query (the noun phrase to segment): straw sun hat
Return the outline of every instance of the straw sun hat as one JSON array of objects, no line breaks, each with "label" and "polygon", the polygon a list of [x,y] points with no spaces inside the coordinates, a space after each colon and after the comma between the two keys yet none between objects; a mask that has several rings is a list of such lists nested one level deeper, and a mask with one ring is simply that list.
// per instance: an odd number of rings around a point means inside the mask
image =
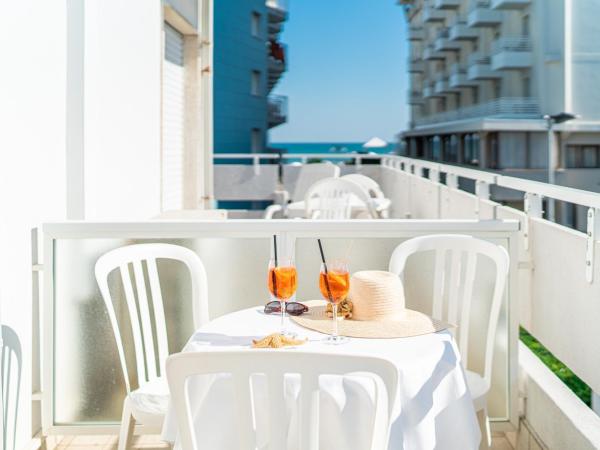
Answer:
[{"label": "straw sun hat", "polygon": [[[383,271],[360,271],[351,276],[349,298],[353,304],[352,318],[338,321],[339,335],[362,338],[395,338],[416,336],[435,332],[448,328],[448,324],[436,320],[422,313],[405,308],[405,302],[403,286],[398,276],[392,273]],[[333,330],[332,319],[326,314],[326,303],[322,301],[308,301],[309,311],[301,316],[292,317],[293,321],[304,327],[327,334],[331,334]]]}]

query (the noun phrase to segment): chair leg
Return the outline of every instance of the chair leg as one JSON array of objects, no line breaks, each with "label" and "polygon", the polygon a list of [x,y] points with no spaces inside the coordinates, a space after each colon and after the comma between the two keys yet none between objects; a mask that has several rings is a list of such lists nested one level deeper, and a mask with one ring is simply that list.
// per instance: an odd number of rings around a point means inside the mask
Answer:
[{"label": "chair leg", "polygon": [[477,412],[477,417],[481,432],[481,437],[482,435],[480,446],[480,450],[488,449],[491,448],[491,433],[489,419],[487,412],[487,407],[478,411]]},{"label": "chair leg", "polygon": [[133,437],[135,424],[135,420],[131,413],[131,409],[130,407],[128,398],[126,398],[123,405],[123,410],[118,443],[118,450],[126,450],[131,448]]}]

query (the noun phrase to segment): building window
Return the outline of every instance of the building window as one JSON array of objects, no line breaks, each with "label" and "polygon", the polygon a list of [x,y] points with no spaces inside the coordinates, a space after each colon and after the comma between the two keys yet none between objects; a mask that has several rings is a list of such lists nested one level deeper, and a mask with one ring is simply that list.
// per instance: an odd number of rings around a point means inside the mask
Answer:
[{"label": "building window", "polygon": [[523,97],[531,97],[530,78],[529,74],[524,74],[522,80],[522,85]]},{"label": "building window", "polygon": [[499,80],[495,80],[493,81],[494,97],[496,98],[500,98],[501,96],[501,81]]},{"label": "building window", "polygon": [[475,104],[479,103],[479,89],[476,85],[475,87],[472,87],[472,103]]},{"label": "building window", "polygon": [[567,147],[566,164],[568,168],[600,168],[600,145],[569,145]]},{"label": "building window", "polygon": [[260,86],[261,72],[256,70],[253,70],[251,74],[251,94],[257,96],[261,95],[260,94]]},{"label": "building window", "polygon": [[260,128],[253,128],[251,131],[251,149],[252,153],[259,153],[263,150],[262,145],[262,132]]},{"label": "building window", "polygon": [[530,26],[529,15],[524,15],[522,18],[521,29],[522,27],[522,36],[527,37],[530,35]]},{"label": "building window", "polygon": [[261,16],[260,14],[256,12],[252,12],[251,15],[251,32],[252,36],[256,37],[260,37],[260,30]]}]

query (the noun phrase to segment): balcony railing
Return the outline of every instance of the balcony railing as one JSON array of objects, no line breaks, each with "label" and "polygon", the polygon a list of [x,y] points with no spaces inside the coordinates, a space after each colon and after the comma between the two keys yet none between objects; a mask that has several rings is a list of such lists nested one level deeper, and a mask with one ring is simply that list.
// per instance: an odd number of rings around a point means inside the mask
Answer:
[{"label": "balcony railing", "polygon": [[415,73],[424,72],[424,65],[423,61],[419,58],[413,57],[409,57],[407,60],[408,72],[411,73]]},{"label": "balcony railing", "polygon": [[423,9],[422,15],[424,23],[441,22],[446,19],[446,15],[444,12],[434,8],[430,6]]},{"label": "balcony railing", "polygon": [[495,40],[492,44],[492,53],[495,54],[505,51],[512,52],[528,52],[532,51],[531,40],[529,37],[523,36],[525,37],[506,37]]},{"label": "balcony railing", "polygon": [[460,50],[460,43],[449,40],[449,27],[445,27],[438,30],[434,48],[437,51],[446,51],[450,50],[451,51]]},{"label": "balcony railing", "polygon": [[490,0],[472,0],[470,11],[468,17],[468,25],[471,27],[477,27],[494,26],[502,22],[502,12],[491,8]]},{"label": "balcony railing", "polygon": [[494,70],[510,70],[525,69],[531,67],[533,62],[532,49],[531,40],[527,37],[504,37],[493,42],[492,49],[493,57],[492,55],[491,68]]},{"label": "balcony railing", "polygon": [[445,58],[444,54],[437,50],[436,49],[434,45],[428,45],[423,51],[423,59],[426,60],[444,59]]},{"label": "balcony railing", "polygon": [[491,57],[482,53],[478,52],[475,52],[468,56],[468,64],[469,66],[476,65],[489,65],[491,61]]},{"label": "balcony railing", "polygon": [[271,128],[284,123],[287,122],[288,114],[288,97],[280,95],[271,95],[268,99],[268,118],[269,128]]},{"label": "balcony railing", "polygon": [[408,97],[409,104],[414,105],[418,105],[423,104],[423,100],[424,101],[422,92],[417,90],[409,90],[407,95]]},{"label": "balcony railing", "polygon": [[414,41],[423,40],[425,36],[424,29],[423,27],[415,26],[411,26],[408,31],[408,39],[412,41]]},{"label": "balcony railing", "polygon": [[453,88],[476,86],[478,82],[468,80],[467,75],[467,70],[466,66],[460,63],[455,63],[451,65],[450,70],[449,85]]},{"label": "balcony railing", "polygon": [[288,0],[266,0],[266,3],[267,7],[275,9],[284,12],[288,13],[287,12],[289,9],[289,4]]},{"label": "balcony railing", "polygon": [[434,6],[439,9],[456,9],[460,7],[461,0],[434,0]]},{"label": "balcony railing", "polygon": [[503,97],[486,103],[465,107],[455,110],[436,114],[421,118],[415,121],[416,125],[420,126],[466,119],[491,117],[513,119],[522,118],[540,118],[540,112],[538,104],[536,100],[532,98],[512,97]]},{"label": "balcony railing", "polygon": [[466,20],[461,19],[457,19],[450,28],[449,35],[449,39],[454,40],[476,40],[479,36],[479,30],[469,27]]},{"label": "balcony railing", "polygon": [[469,56],[469,65],[467,74],[467,78],[472,81],[479,80],[497,79],[502,77],[502,73],[491,66],[492,61],[490,56],[479,52],[476,52]]},{"label": "balcony railing", "polygon": [[531,4],[531,0],[492,0],[491,5],[492,9],[512,10],[516,10],[525,8]]}]

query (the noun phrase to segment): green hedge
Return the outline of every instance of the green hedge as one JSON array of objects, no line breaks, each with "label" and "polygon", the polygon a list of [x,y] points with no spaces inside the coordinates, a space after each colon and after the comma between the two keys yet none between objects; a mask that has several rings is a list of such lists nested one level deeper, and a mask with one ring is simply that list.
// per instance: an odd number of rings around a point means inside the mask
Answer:
[{"label": "green hedge", "polygon": [[520,327],[520,339],[557,377],[566,384],[569,389],[575,393],[586,405],[591,406],[591,388],[586,384],[530,334],[524,329]]}]

